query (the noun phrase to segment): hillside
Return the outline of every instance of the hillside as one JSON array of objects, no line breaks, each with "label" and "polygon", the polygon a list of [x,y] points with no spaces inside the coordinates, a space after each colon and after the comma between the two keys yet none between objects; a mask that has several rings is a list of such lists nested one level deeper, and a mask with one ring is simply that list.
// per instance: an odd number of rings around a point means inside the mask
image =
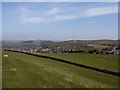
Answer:
[{"label": "hillside", "polygon": [[2,87],[2,51],[0,49],[0,90]]},{"label": "hillside", "polygon": [[118,46],[118,41],[116,40],[76,40],[64,41],[54,42],[56,41],[52,41],[36,40],[22,41],[8,40],[6,41],[2,41],[3,48],[13,48],[24,49],[28,49],[30,48],[35,49],[39,49],[40,47],[45,48],[57,49],[59,47],[62,49],[67,49],[65,50],[71,49],[80,50],[84,50],[99,49],[97,50],[102,49],[109,48],[111,47]]},{"label": "hillside", "polygon": [[72,65],[67,64],[56,61],[52,61],[52,60],[28,55],[20,53],[5,51],[4,50],[3,55],[9,55],[6,57],[3,56],[3,88],[117,88],[118,86],[118,77],[116,76],[111,75],[91,70],[86,69],[81,67],[77,67]]},{"label": "hillside", "polygon": [[97,54],[99,55],[93,54],[89,54],[85,53],[87,54],[83,53],[61,53],[57,54],[59,53],[48,54],[38,53],[34,53],[40,55],[48,56],[61,59],[68,61],[76,62],[77,63],[86,65],[95,67],[103,69],[105,69],[118,72],[118,63],[119,59],[118,61],[118,55],[107,55]]},{"label": "hillside", "polygon": [[55,42],[48,44],[47,44],[42,47],[47,48],[58,49],[56,48],[60,47],[60,49],[66,49],[64,50],[74,49],[76,51],[80,51],[81,50],[86,51],[93,50],[97,49],[95,50],[102,50],[108,48],[112,48],[118,46],[118,41],[116,40],[72,40],[68,41]]},{"label": "hillside", "polygon": [[18,40],[3,40],[2,43],[3,48],[16,49],[14,48],[23,49],[36,48],[38,48],[42,46],[43,45],[50,43],[52,43],[52,41],[48,41],[38,40],[30,40],[26,41],[20,40],[16,41]]}]

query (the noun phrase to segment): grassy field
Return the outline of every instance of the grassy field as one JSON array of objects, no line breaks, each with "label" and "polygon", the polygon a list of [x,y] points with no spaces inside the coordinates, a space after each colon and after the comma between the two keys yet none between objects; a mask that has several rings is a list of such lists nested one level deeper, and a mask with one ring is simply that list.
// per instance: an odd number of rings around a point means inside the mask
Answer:
[{"label": "grassy field", "polygon": [[98,54],[94,54],[80,53],[67,53],[55,54],[57,53],[52,54],[48,54],[36,53],[37,54],[48,56],[62,59],[78,63],[83,64],[90,66],[97,67],[98,68],[110,70],[114,71],[118,71],[118,55],[108,55]]},{"label": "grassy field", "polygon": [[2,51],[0,49],[0,90],[2,87]]},{"label": "grassy field", "polygon": [[[4,55],[8,54],[8,58],[3,56],[3,88],[117,88],[118,86],[118,77],[91,70],[86,69],[79,67],[71,65],[56,61],[51,61],[53,60],[27,55],[25,54],[12,52],[4,51],[3,54]],[[84,54],[83,57],[85,57]]]},{"label": "grassy field", "polygon": [[88,44],[88,46],[94,47],[96,49],[101,49],[109,47],[112,47],[110,46],[97,44]]}]

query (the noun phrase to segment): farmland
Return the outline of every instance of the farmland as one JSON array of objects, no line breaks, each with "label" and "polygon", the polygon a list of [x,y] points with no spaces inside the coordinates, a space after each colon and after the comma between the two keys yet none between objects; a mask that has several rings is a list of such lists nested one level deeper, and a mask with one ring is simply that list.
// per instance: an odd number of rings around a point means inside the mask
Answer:
[{"label": "farmland", "polygon": [[57,53],[51,54],[47,54],[39,53],[35,53],[38,54],[47,56],[63,59],[69,61],[70,61],[86,65],[91,66],[97,67],[98,68],[110,70],[114,71],[118,71],[118,55],[110,55],[96,54],[98,55],[94,54],[82,53],[63,53],[55,54]]},{"label": "farmland", "polygon": [[0,49],[0,90],[2,87],[2,51]]},{"label": "farmland", "polygon": [[50,52],[57,53],[58,51],[65,52],[69,50],[80,51],[87,52],[91,51],[98,52],[102,52],[100,51],[104,52],[112,50],[114,47],[118,47],[118,41],[116,40],[76,40],[62,41],[56,42],[58,41],[54,42],[56,41],[46,41],[38,40],[22,41],[13,41],[10,40],[6,41],[2,41],[3,47],[5,49],[10,49],[21,50],[25,50],[31,52],[31,51],[38,52],[42,52],[44,48],[45,51],[45,49],[49,51],[46,52]]},{"label": "farmland", "polygon": [[[3,55],[9,55],[6,57],[3,56],[3,88],[117,88],[118,86],[118,77],[116,76],[111,75],[95,71],[86,69],[84,68],[71,65],[56,61],[51,61],[53,60],[37,57],[28,55],[21,53],[5,51],[3,51]],[[88,54],[45,54],[43,55],[49,55],[53,57],[61,58],[67,60],[74,61],[72,62],[82,63],[88,65],[94,66],[102,68],[102,67],[115,71],[117,71],[117,66],[115,66],[117,63],[117,55],[106,56],[105,58],[99,56],[99,57],[94,55]],[[109,65],[106,64],[109,63]],[[81,60],[79,61],[76,60]],[[100,62],[98,61],[101,60]],[[104,63],[102,62],[105,61]]]}]

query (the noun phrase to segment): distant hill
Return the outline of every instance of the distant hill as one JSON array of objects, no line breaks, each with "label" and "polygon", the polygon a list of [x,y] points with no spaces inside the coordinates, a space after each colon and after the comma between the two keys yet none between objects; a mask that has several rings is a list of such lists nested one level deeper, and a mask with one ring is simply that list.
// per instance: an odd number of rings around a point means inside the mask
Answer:
[{"label": "distant hill", "polygon": [[46,47],[51,47],[55,48],[56,47],[69,48],[89,48],[87,47],[92,48],[104,48],[112,46],[118,46],[118,41],[116,40],[71,40],[69,41],[56,42],[48,44],[47,43]]},{"label": "distant hill", "polygon": [[45,45],[51,43],[52,43],[52,41],[48,41],[38,40],[29,40],[25,41],[19,40],[21,41],[17,40],[3,40],[2,42],[3,48],[37,48],[43,46],[41,45]]},{"label": "distant hill", "polygon": [[22,40],[3,40],[2,42],[3,48],[20,48],[22,49],[33,48],[33,49],[42,47],[43,48],[48,48],[55,49],[59,47],[59,48],[66,49],[72,49],[79,50],[98,49],[102,49],[111,47],[118,46],[118,40],[77,40],[61,41],[58,42],[46,40],[26,40],[28,41]]}]

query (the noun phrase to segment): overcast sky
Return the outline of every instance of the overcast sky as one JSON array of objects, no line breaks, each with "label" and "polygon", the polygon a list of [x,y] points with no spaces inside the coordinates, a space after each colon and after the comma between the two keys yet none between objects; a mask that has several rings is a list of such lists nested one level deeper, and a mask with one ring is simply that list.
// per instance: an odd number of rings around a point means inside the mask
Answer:
[{"label": "overcast sky", "polygon": [[15,2],[17,3],[11,2],[3,2],[2,7],[2,15],[3,15],[2,19],[3,29],[3,39],[6,40],[40,40],[69,40],[73,39],[78,40],[82,40],[101,39],[118,39],[118,7],[118,3],[108,2],[104,3],[84,2],[86,3],[78,2],[55,2],[43,2],[45,3],[39,2],[34,2],[36,3],[30,2],[23,3],[21,2]]}]

